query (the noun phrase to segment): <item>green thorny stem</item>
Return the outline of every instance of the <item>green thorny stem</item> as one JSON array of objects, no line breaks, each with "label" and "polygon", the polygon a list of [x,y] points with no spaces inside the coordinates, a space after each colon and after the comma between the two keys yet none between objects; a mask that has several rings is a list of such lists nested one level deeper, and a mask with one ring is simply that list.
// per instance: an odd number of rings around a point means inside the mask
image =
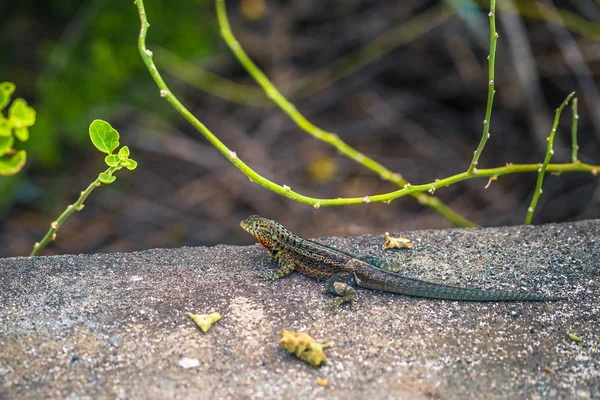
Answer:
[{"label": "green thorny stem", "polygon": [[490,136],[489,130],[490,126],[493,101],[495,92],[495,84],[494,80],[495,74],[495,65],[496,47],[498,38],[498,34],[496,30],[495,19],[495,12],[496,0],[490,0],[490,10],[488,14],[490,22],[490,51],[488,57],[488,92],[485,118],[483,121],[483,130],[480,142],[475,152],[471,163],[467,172],[472,174],[476,169],[477,165],[486,143]]},{"label": "green thorny stem", "polygon": [[[48,243],[56,239],[56,233],[62,224],[76,211],[80,211],[84,206],[84,202],[94,189],[102,184],[97,177],[81,194],[79,198],[75,203],[68,206],[65,211],[61,214],[57,220],[51,223],[51,227],[41,241],[34,244],[34,246],[30,256],[38,256]],[[117,167],[110,167],[103,172],[110,175],[118,169]]]},{"label": "green thorny stem", "polygon": [[579,116],[578,111],[578,100],[576,96],[572,101],[572,124],[571,128],[572,144],[572,162],[574,163],[578,162],[578,152],[579,148],[577,138],[577,133]]},{"label": "green thorny stem", "polygon": [[[341,154],[374,172],[383,180],[391,182],[402,188],[411,185],[401,175],[393,172],[371,158],[356,150],[341,139],[337,134],[326,131],[314,125],[303,116],[292,103],[290,103],[245,52],[233,34],[228,19],[224,0],[216,0],[217,15],[222,36],[238,60],[248,72],[263,89],[267,96],[283,110],[296,124],[300,128],[313,137],[334,147]],[[425,193],[413,193],[410,195],[417,199],[419,203],[434,209],[443,215],[456,225],[472,227],[477,225],[457,213],[438,199]]]},{"label": "green thorny stem", "polygon": [[[141,23],[138,47],[142,58],[160,91],[160,95],[164,98],[216,148],[225,156],[252,181],[276,193],[302,203],[311,205],[316,208],[323,206],[337,206],[375,202],[382,202],[389,203],[393,200],[413,193],[426,192],[433,192],[437,189],[458,182],[476,177],[495,177],[508,174],[536,172],[539,168],[539,164],[524,164],[518,165],[508,164],[504,167],[476,170],[471,173],[463,172],[428,184],[411,186],[407,185],[402,189],[387,193],[369,196],[350,198],[323,199],[306,196],[296,192],[286,185],[281,186],[261,176],[249,167],[237,157],[236,153],[223,144],[208,128],[189,112],[171,92],[158,71],[152,59],[152,52],[146,48],[145,41],[149,25],[146,16],[143,0],[136,0]],[[572,163],[568,164],[552,164],[548,166],[547,172],[588,172],[596,175],[600,169],[600,165],[591,165],[583,163]]]},{"label": "green thorny stem", "polygon": [[562,112],[575,93],[573,92],[567,96],[567,97],[563,102],[556,110],[552,129],[548,138],[547,139],[548,143],[544,163],[539,165],[537,181],[532,200],[527,213],[525,221],[526,226],[530,224],[532,219],[535,208],[542,193],[542,188],[543,180],[551,158],[554,153],[553,146],[554,139],[560,118]]}]

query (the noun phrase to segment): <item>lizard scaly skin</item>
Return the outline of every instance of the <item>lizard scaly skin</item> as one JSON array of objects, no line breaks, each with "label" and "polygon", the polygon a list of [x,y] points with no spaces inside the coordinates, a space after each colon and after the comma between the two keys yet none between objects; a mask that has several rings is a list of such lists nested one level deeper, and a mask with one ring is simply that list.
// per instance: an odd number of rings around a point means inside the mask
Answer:
[{"label": "lizard scaly skin", "polygon": [[340,297],[333,300],[331,305],[336,309],[341,303],[356,301],[357,293],[353,286],[419,297],[465,301],[540,301],[563,300],[563,297],[554,297],[524,292],[508,292],[492,291],[438,284],[408,277],[381,269],[365,261],[343,252],[301,237],[290,232],[279,223],[253,214],[239,225],[271,252],[280,267],[269,276],[273,279],[281,278],[294,271],[318,279],[325,280],[325,287],[327,291]]}]

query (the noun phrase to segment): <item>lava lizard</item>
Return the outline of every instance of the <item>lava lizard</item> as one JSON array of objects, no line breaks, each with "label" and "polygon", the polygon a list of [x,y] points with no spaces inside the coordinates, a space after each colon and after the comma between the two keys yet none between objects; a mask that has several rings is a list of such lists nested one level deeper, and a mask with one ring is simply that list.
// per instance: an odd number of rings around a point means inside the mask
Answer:
[{"label": "lava lizard", "polygon": [[524,292],[505,292],[484,290],[439,284],[408,277],[381,269],[371,262],[293,234],[277,222],[253,214],[239,225],[271,252],[279,267],[268,275],[271,280],[281,278],[295,271],[313,278],[324,280],[326,291],[336,296],[329,305],[336,311],[342,303],[356,301],[357,293],[353,286],[419,297],[465,301],[543,301],[564,300],[564,297],[556,297]]}]

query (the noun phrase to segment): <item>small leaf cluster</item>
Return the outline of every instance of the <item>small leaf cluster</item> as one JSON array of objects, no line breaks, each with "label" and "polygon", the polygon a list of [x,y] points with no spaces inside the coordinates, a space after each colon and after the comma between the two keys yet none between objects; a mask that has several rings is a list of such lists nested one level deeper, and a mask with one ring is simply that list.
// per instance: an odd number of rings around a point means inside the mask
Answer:
[{"label": "small leaf cluster", "polygon": [[8,110],[8,117],[5,117],[3,111],[10,102],[11,96],[15,90],[15,84],[10,82],[2,82],[0,85],[0,175],[13,175],[20,171],[23,167],[26,161],[26,152],[23,150],[18,150],[13,149],[15,138],[22,142],[28,141],[29,135],[29,128],[36,122],[36,113],[34,109],[28,105],[24,99],[19,98],[13,101]]},{"label": "small leaf cluster", "polygon": [[119,142],[120,134],[107,122],[102,120],[96,119],[91,124],[89,128],[89,133],[91,141],[98,150],[106,154],[105,162],[109,167],[107,170],[99,174],[98,179],[101,183],[108,184],[114,182],[116,178],[113,173],[123,168],[130,170],[134,170],[137,166],[137,162],[129,157],[130,153],[128,146],[124,146],[119,149],[117,153],[114,153],[119,146]]}]

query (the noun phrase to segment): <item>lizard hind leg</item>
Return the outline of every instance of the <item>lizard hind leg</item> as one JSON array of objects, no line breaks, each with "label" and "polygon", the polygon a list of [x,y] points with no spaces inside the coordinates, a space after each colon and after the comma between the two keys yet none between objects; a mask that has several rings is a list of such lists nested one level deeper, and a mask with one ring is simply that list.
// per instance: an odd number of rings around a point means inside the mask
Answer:
[{"label": "lizard hind leg", "polygon": [[326,291],[334,295],[339,296],[330,301],[329,306],[334,312],[338,311],[341,304],[348,302],[352,303],[358,298],[357,291],[352,287],[357,284],[356,279],[354,274],[350,272],[341,272],[336,274],[335,274],[325,281],[325,287]]}]

